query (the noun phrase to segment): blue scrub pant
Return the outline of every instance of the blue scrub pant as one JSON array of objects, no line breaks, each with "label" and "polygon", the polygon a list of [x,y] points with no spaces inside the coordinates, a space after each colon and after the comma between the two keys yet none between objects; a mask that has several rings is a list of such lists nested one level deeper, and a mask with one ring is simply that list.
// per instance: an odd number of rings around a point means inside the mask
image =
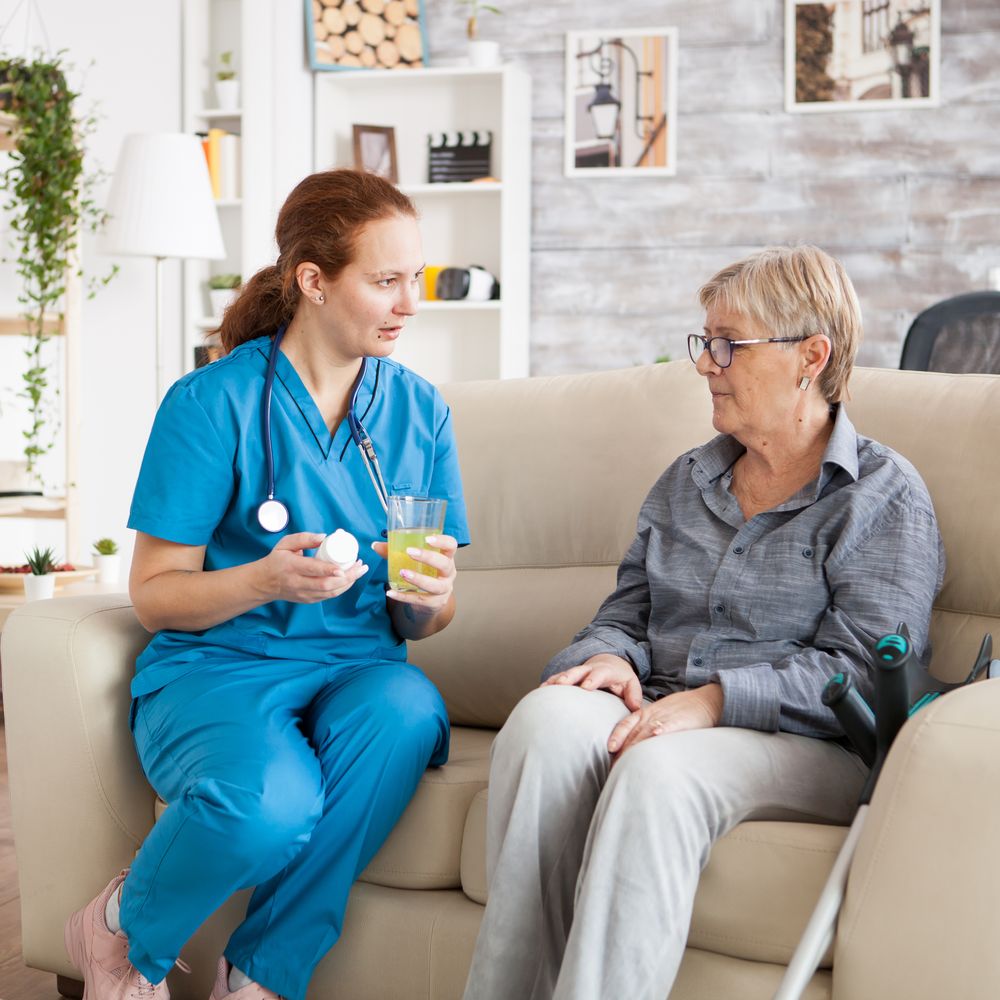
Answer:
[{"label": "blue scrub pant", "polygon": [[246,916],[225,948],[226,958],[258,983],[292,1000],[304,1000],[314,967],[338,939],[351,885],[381,846],[411,798],[426,767],[447,761],[450,728],[440,694],[422,672],[407,663],[379,661],[336,666],[290,661],[239,659],[214,654],[195,670],[138,699],[133,708],[133,731],[141,762],[154,789],[170,805],[143,844],[127,878],[122,895],[121,924],[130,942],[130,960],[153,983],[162,980],[195,930],[232,892],[256,885]]}]

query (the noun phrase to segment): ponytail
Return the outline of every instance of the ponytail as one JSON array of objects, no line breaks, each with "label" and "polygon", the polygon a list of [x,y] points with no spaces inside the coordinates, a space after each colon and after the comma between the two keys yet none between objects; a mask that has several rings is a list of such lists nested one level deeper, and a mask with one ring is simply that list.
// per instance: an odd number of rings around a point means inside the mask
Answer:
[{"label": "ponytail", "polygon": [[237,298],[226,309],[218,329],[224,350],[227,354],[243,343],[260,336],[274,332],[278,327],[289,322],[294,314],[299,295],[296,283],[284,281],[277,265],[269,265],[260,270],[245,284]]}]

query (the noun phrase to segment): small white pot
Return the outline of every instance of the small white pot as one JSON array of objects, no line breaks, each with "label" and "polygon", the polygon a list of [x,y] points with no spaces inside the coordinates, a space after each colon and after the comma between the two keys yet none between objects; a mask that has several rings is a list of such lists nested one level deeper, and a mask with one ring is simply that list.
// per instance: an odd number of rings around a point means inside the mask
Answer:
[{"label": "small white pot", "polygon": [[488,40],[475,39],[468,42],[469,59],[472,66],[482,68],[497,66],[500,62],[499,42]]},{"label": "small white pot", "polygon": [[117,585],[120,581],[120,554],[103,555],[99,554],[95,556],[95,564],[98,571],[98,582],[102,584],[113,584]]},{"label": "small white pot", "polygon": [[221,110],[235,110],[239,109],[240,91],[240,84],[238,79],[231,79],[227,80],[216,80],[214,86],[217,106]]},{"label": "small white pot", "polygon": [[239,289],[209,289],[209,297],[212,317],[220,320],[226,307],[235,299],[239,292]]},{"label": "small white pot", "polygon": [[31,573],[24,575],[24,588],[26,601],[32,601],[52,598],[54,594],[55,582],[55,576],[50,574],[37,575]]}]

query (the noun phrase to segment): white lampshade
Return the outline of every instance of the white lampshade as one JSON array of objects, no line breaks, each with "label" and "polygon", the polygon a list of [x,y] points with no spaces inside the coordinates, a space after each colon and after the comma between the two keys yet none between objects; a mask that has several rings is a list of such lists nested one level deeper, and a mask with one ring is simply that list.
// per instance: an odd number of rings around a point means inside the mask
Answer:
[{"label": "white lampshade", "polygon": [[107,207],[110,218],[104,229],[101,248],[106,254],[159,257],[222,259],[225,252],[205,156],[199,140],[191,134],[134,134],[125,137],[112,181]]}]

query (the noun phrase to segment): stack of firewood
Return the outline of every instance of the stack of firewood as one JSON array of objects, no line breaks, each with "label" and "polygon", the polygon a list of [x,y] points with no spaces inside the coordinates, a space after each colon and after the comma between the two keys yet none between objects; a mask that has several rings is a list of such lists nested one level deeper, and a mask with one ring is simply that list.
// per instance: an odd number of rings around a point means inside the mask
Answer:
[{"label": "stack of firewood", "polygon": [[389,68],[411,68],[423,65],[423,48],[419,20],[419,0],[312,0],[316,62],[346,67]]}]

